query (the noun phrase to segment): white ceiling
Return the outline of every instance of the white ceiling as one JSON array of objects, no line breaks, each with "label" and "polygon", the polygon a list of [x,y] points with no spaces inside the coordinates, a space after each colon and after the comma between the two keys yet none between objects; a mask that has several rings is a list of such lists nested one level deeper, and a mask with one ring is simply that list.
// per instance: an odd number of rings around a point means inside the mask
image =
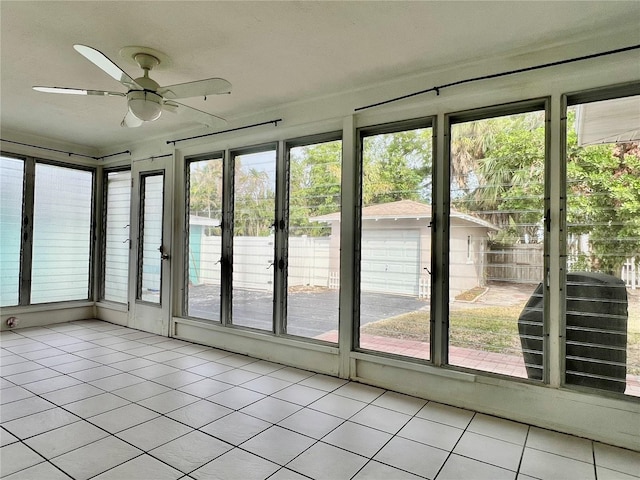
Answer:
[{"label": "white ceiling", "polygon": [[233,83],[232,95],[192,99],[183,102],[234,121],[266,110],[276,112],[280,105],[371,85],[442,66],[516,52],[534,50],[578,36],[627,25],[640,19],[640,2],[585,1],[471,2],[442,1],[382,2],[310,2],[108,1],[4,1],[0,2],[1,38],[1,120],[3,130],[36,135],[99,149],[114,145],[123,145],[199,126],[182,123],[179,117],[166,114],[157,121],[136,129],[123,129],[119,124],[127,109],[124,97],[85,97],[34,92],[31,85],[61,86],[122,91],[126,89],[72,49],[75,43],[87,44],[103,52],[131,76],[139,77],[139,70],[118,55],[121,48],[132,45],[148,46],[167,54],[173,62],[169,68],[156,68],[151,75],[161,86],[220,76]]}]

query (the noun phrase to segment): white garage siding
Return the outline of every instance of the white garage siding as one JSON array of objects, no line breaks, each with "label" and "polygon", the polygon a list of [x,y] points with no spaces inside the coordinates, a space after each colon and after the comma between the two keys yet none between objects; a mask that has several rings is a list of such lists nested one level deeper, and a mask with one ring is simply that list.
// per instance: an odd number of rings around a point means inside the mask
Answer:
[{"label": "white garage siding", "polygon": [[367,292],[395,293],[418,296],[418,285],[420,274],[420,231],[416,229],[363,229],[361,249],[362,253],[361,266],[361,290]]}]

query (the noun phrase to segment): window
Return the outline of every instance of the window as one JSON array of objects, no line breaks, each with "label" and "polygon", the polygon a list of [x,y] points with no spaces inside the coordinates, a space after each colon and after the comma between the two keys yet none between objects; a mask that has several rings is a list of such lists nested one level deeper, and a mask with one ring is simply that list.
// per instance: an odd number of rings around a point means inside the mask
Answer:
[{"label": "window", "polygon": [[261,148],[235,152],[232,155],[234,174],[233,233],[232,324],[265,330],[273,331],[273,292],[275,264],[275,214],[276,152],[275,148]]},{"label": "window", "polygon": [[91,255],[93,172],[42,163],[36,163],[35,170],[34,202],[33,211],[33,240],[31,290],[31,304],[39,303],[89,299],[90,259]]},{"label": "window", "polygon": [[0,161],[0,306],[19,305],[21,242],[24,172],[24,160],[1,156]]},{"label": "window", "polygon": [[361,130],[362,190],[360,258],[359,348],[420,359],[430,358],[431,215],[432,193],[432,130],[426,121]]},{"label": "window", "polygon": [[188,250],[188,256],[186,260],[188,267],[186,311],[187,315],[216,321],[220,321],[221,309],[221,282],[223,187],[223,160],[221,155],[212,155],[205,158],[193,159],[187,162],[188,186]]},{"label": "window", "polygon": [[543,313],[541,281],[544,275],[544,225],[546,117],[543,103],[538,102],[533,105],[525,104],[512,114],[504,109],[451,116],[450,143],[449,282],[448,364],[521,378],[542,379],[542,327]]},{"label": "window", "polygon": [[105,237],[103,278],[104,291],[103,298],[108,301],[127,303],[128,297],[129,254],[131,245],[130,230],[131,171],[112,171],[106,173],[105,184],[105,204],[104,233]]},{"label": "window", "polygon": [[293,335],[313,338],[334,342],[338,341],[338,314],[340,258],[340,210],[342,142],[338,140],[312,142],[302,140],[288,144],[289,173],[288,208],[287,307],[286,332]]},{"label": "window", "polygon": [[140,265],[138,275],[137,299],[147,302],[160,304],[160,295],[162,283],[162,257],[161,259],[163,240],[162,236],[164,193],[164,172],[152,172],[141,176],[141,213],[139,239],[138,265]]},{"label": "window", "polygon": [[606,92],[568,97],[566,140],[567,254],[566,297],[566,384],[594,388],[640,396],[640,140],[637,129],[640,118],[640,95],[613,98]]}]

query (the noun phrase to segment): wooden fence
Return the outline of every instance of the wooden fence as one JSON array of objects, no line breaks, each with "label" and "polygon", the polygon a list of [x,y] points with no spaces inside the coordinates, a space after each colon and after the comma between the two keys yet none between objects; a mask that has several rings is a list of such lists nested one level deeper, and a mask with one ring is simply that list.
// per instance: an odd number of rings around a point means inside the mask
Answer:
[{"label": "wooden fence", "polygon": [[497,281],[519,283],[539,283],[543,278],[543,245],[539,244],[526,244],[524,245],[502,246],[492,248],[486,252],[485,271],[485,277],[487,281]]}]

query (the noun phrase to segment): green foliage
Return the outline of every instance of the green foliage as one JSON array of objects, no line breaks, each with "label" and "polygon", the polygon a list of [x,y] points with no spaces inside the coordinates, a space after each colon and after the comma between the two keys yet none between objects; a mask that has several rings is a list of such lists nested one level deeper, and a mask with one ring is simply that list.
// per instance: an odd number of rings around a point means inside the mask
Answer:
[{"label": "green foliage", "polygon": [[[501,227],[492,240],[499,244],[536,243],[542,242],[542,220],[544,205],[545,125],[543,112],[534,112],[453,125],[451,152],[452,204],[455,209],[473,214]],[[569,233],[574,235],[588,234],[591,252],[579,258],[579,268],[617,273],[626,258],[640,255],[640,143],[579,147],[573,125],[575,114],[569,111],[567,139],[567,220]],[[363,206],[407,199],[431,203],[432,156],[431,128],[368,136],[364,140],[362,160],[363,184]],[[290,155],[289,224],[291,235],[323,236],[330,233],[328,224],[308,220],[314,217],[339,212],[341,192],[341,141],[335,141],[293,148]],[[243,167],[236,158],[235,231],[237,235],[269,235],[272,230],[275,192],[272,178],[266,171]],[[191,170],[191,212],[215,218],[221,217],[222,161],[212,160]]]},{"label": "green foliage", "polygon": [[236,157],[235,164],[234,218],[234,236],[268,236],[272,233],[275,211],[275,179],[271,178],[266,170],[250,167],[244,167],[240,159]]},{"label": "green foliage", "polygon": [[221,219],[222,202],[222,160],[218,159],[195,162],[190,163],[190,203],[189,208],[191,214],[196,215],[205,216],[211,218]]},{"label": "green foliage", "polygon": [[290,235],[302,235],[317,236],[328,235],[330,231],[330,226],[309,220],[310,218],[340,211],[341,173],[342,144],[339,140],[314,145],[292,148],[290,156],[289,224]]},{"label": "green foliage", "polygon": [[576,134],[570,129],[568,141],[567,175],[568,179],[567,194],[568,199],[567,218],[570,233],[575,235],[588,234],[591,254],[586,263],[590,269],[612,274],[619,275],[621,267],[627,258],[640,255],[640,146],[639,142],[578,147]]},{"label": "green foliage", "polygon": [[405,200],[414,200],[430,203],[431,199],[432,156],[431,129],[418,129],[366,137],[363,146],[363,206]]},{"label": "green foliage", "polygon": [[[502,228],[492,240],[498,244],[537,243],[542,240],[541,230],[544,193],[544,181],[545,141],[544,118],[542,112],[534,112],[529,114],[508,116],[472,122],[454,127],[456,133],[451,150],[466,159],[464,168],[460,168],[461,158],[451,159],[460,169],[453,182],[463,186],[459,195],[453,199],[455,209],[472,213]],[[484,138],[478,140],[478,135]]]}]

